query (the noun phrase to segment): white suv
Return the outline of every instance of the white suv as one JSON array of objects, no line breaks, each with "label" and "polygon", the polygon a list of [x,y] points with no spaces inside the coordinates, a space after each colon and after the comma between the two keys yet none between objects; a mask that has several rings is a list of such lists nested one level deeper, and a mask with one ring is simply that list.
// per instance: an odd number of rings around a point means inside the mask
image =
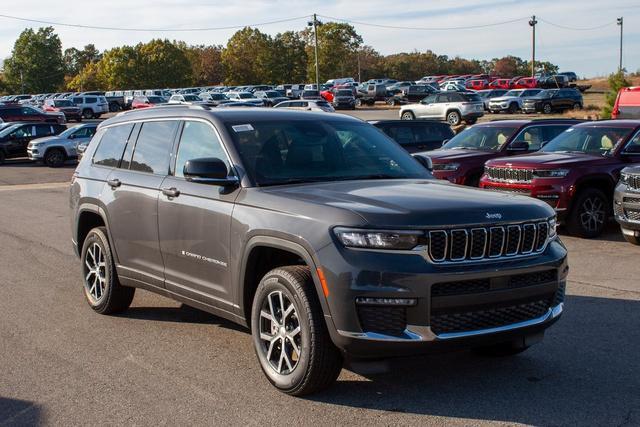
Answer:
[{"label": "white suv", "polygon": [[109,105],[105,96],[95,95],[82,95],[80,96],[74,96],[70,99],[75,105],[79,107],[83,118],[85,119],[98,118],[103,114],[109,112]]},{"label": "white suv", "polygon": [[472,124],[476,122],[478,118],[484,116],[484,104],[481,98],[476,93],[468,92],[440,92],[428,96],[418,103],[405,105],[400,108],[399,116],[403,120],[425,119],[445,121],[452,126],[458,126],[463,120],[468,124]]}]

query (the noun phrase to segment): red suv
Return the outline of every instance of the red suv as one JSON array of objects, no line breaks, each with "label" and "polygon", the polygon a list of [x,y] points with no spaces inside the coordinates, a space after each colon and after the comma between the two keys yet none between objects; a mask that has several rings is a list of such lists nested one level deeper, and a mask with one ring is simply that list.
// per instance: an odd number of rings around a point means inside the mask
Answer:
[{"label": "red suv", "polygon": [[611,117],[614,119],[640,119],[640,87],[627,87],[619,90],[612,112]]},{"label": "red suv", "polygon": [[7,104],[5,105],[0,105],[0,118],[5,122],[42,122],[64,124],[66,123],[66,119],[64,113],[60,112],[45,113],[44,111],[29,106],[25,106],[18,104]]},{"label": "red suv", "polygon": [[468,89],[477,91],[478,90],[482,90],[487,88],[489,83],[485,80],[481,79],[476,79],[478,80],[471,80],[467,81],[465,87]]},{"label": "red suv", "polygon": [[561,221],[565,223],[570,234],[590,238],[596,237],[603,231],[606,221],[612,214],[612,201],[614,188],[620,174],[621,169],[628,165],[640,163],[640,120],[608,120],[578,124],[568,129],[542,148],[539,152],[528,155],[488,161],[480,185],[483,188],[528,195],[545,201],[555,209]]},{"label": "red suv", "polygon": [[526,77],[518,79],[514,82],[512,87],[515,89],[525,89],[534,88],[538,87],[538,82],[536,78],[530,77]]},{"label": "red suv", "polygon": [[496,158],[537,151],[546,143],[565,130],[579,122],[571,119],[549,119],[547,120],[513,120],[495,121],[478,124],[466,129],[444,144],[441,149],[421,153],[431,158],[433,165],[433,175],[440,179],[445,179],[457,184],[477,186],[484,170],[485,161]]},{"label": "red suv", "polygon": [[511,84],[511,79],[508,79],[498,78],[489,83],[488,88],[493,89],[509,89],[512,87]]}]

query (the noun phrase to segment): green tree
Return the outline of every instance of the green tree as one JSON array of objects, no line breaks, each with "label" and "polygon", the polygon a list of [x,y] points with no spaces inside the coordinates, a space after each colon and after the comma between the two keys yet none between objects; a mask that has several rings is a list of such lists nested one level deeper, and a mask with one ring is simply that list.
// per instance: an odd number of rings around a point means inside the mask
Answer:
[{"label": "green tree", "polygon": [[219,84],[223,82],[225,78],[224,67],[221,59],[223,47],[216,45],[205,46],[205,45],[191,46],[185,47],[187,56],[191,66],[191,71],[193,78],[193,84],[199,86],[203,86]]},{"label": "green tree", "polygon": [[[363,41],[362,37],[358,34],[352,25],[345,23],[327,22],[317,27],[318,31],[318,59],[320,79],[321,82],[330,78],[341,77],[352,77],[357,75],[357,52]],[[301,34],[306,42],[307,58],[308,58],[307,69],[307,77],[309,81],[315,81],[315,66],[314,35],[312,29],[306,28]]]},{"label": "green tree", "polygon": [[35,31],[30,28],[23,31],[15,42],[11,56],[4,61],[4,74],[5,80],[10,89],[21,92],[34,93],[52,92],[63,86],[64,80],[64,65],[60,40],[52,27],[44,27]]},{"label": "green tree", "polygon": [[271,38],[257,29],[245,27],[234,34],[229,40],[226,47],[223,51],[221,57],[225,70],[226,77],[224,82],[231,85],[265,83],[269,83],[271,78],[269,68],[272,62],[271,48],[272,42]]},{"label": "green tree", "polygon": [[189,85],[193,82],[192,69],[186,51],[178,42],[166,40],[154,39],[147,43],[143,44],[138,44],[135,48],[137,53],[138,67],[140,73],[141,87],[152,88],[180,87]]},{"label": "green tree", "polygon": [[606,95],[606,103],[602,110],[601,114],[603,119],[610,119],[611,115],[619,90],[625,87],[631,86],[631,83],[626,79],[623,71],[622,71],[609,75],[608,81],[610,88]]},{"label": "green tree", "polygon": [[271,73],[269,81],[273,83],[297,83],[306,81],[307,67],[307,53],[305,49],[305,43],[299,32],[288,31],[276,35],[271,44],[269,58],[271,65]]},{"label": "green tree", "polygon": [[96,47],[92,44],[87,44],[81,51],[74,47],[64,50],[63,58],[67,75],[74,76],[80,73],[88,63],[94,63],[99,61],[102,55]]},{"label": "green tree", "polygon": [[125,46],[118,47],[105,51],[102,58],[97,65],[98,69],[97,71],[98,79],[104,83],[106,89],[114,90],[115,89],[124,89],[141,87],[143,82],[140,73],[141,69],[138,50],[134,47],[125,45]]},{"label": "green tree", "polygon": [[71,78],[67,82],[66,86],[68,90],[79,91],[85,91],[104,90],[106,89],[106,85],[100,73],[99,63],[95,62],[88,62],[80,72]]}]

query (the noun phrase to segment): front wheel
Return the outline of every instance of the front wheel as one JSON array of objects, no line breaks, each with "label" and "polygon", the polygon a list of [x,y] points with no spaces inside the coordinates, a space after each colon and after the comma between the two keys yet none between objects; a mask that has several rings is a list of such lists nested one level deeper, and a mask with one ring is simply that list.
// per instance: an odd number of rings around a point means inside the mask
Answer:
[{"label": "front wheel", "polygon": [[552,112],[552,108],[551,104],[547,104],[549,103],[543,105],[543,113],[546,114],[551,114]]},{"label": "front wheel", "polygon": [[574,103],[573,106],[573,110],[580,110],[582,109],[582,105],[579,103]]},{"label": "front wheel", "polygon": [[599,236],[604,230],[607,213],[608,199],[602,191],[593,188],[587,189],[579,193],[574,202],[574,205],[567,221],[567,228],[570,234],[585,238],[593,238]]},{"label": "front wheel", "polygon": [[63,166],[66,159],[65,153],[61,149],[54,148],[47,151],[43,159],[45,164],[49,167],[53,168],[57,168]]},{"label": "front wheel", "polygon": [[85,119],[89,119],[93,118],[94,114],[92,110],[90,109],[84,109],[82,113],[82,117]]},{"label": "front wheel", "polygon": [[405,111],[407,112],[403,112],[401,116],[401,120],[413,120],[415,119],[415,115],[410,111]]},{"label": "front wheel", "polygon": [[81,254],[84,293],[87,301],[92,309],[101,314],[110,314],[126,310],[132,302],[135,292],[135,288],[125,287],[119,283],[105,227],[97,227],[90,231],[84,241]]},{"label": "front wheel", "polygon": [[253,301],[251,327],[255,350],[262,369],[269,381],[282,392],[298,396],[309,394],[326,388],[333,384],[342,369],[342,356],[338,349],[333,345],[326,327],[323,315],[309,268],[305,266],[288,266],[275,269],[266,274],[259,284]]},{"label": "front wheel", "polygon": [[452,126],[456,126],[460,124],[461,120],[461,118],[460,114],[456,111],[452,111],[447,114],[446,120],[448,124]]}]

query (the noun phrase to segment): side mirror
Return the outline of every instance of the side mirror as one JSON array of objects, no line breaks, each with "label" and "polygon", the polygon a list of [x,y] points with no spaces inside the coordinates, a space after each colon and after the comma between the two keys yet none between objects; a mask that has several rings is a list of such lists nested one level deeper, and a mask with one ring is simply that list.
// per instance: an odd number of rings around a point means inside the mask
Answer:
[{"label": "side mirror", "polygon": [[450,141],[448,140],[450,139],[444,139],[442,142],[442,146],[443,146]]},{"label": "side mirror", "polygon": [[543,141],[540,146],[540,148],[541,148],[548,144],[550,141]]},{"label": "side mirror", "polygon": [[418,154],[414,154],[413,157],[421,164],[430,172],[434,171],[433,170],[433,166],[431,158],[427,156]]},{"label": "side mirror", "polygon": [[237,185],[238,181],[237,177],[230,177],[226,164],[221,160],[217,158],[198,158],[189,160],[186,162],[183,168],[183,175],[188,181],[213,185],[229,186],[230,185]]},{"label": "side mirror", "polygon": [[67,138],[70,139],[76,139],[76,134],[72,134]]},{"label": "side mirror", "polygon": [[529,145],[527,142],[523,141],[516,141],[511,144],[507,149],[509,151],[517,151],[515,152],[529,151]]}]

